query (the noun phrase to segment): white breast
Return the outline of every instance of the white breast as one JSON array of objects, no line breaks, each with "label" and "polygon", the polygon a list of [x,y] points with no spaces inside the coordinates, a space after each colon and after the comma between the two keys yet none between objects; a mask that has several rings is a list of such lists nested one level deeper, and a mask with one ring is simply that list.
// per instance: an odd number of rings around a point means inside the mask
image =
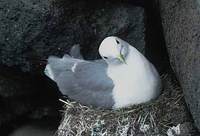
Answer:
[{"label": "white breast", "polygon": [[160,90],[161,84],[159,75],[153,65],[141,54],[137,51],[138,50],[133,49],[133,53],[130,53],[130,54],[126,60],[127,64],[123,64],[118,66],[109,66],[107,71],[108,75],[113,81],[114,85],[113,92],[113,96],[115,103],[114,107],[112,108],[117,108],[129,106],[130,105],[144,103],[156,98],[160,93]]}]

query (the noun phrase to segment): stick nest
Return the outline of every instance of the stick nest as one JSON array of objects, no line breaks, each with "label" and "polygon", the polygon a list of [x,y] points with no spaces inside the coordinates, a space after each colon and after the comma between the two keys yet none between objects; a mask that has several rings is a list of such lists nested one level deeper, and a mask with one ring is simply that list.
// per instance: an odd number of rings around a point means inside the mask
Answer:
[{"label": "stick nest", "polygon": [[169,74],[167,75],[162,75],[163,89],[162,93],[157,100],[155,100],[149,103],[138,105],[134,105],[130,107],[116,110],[109,110],[97,109],[90,107],[84,106],[79,103],[72,101],[67,100],[63,101],[65,103],[64,108],[63,114],[63,118],[57,132],[58,136],[89,136],[87,135],[96,136],[142,136],[144,135],[149,136],[166,135],[169,128],[185,122],[191,122],[191,120],[184,101],[182,92],[176,80]]}]

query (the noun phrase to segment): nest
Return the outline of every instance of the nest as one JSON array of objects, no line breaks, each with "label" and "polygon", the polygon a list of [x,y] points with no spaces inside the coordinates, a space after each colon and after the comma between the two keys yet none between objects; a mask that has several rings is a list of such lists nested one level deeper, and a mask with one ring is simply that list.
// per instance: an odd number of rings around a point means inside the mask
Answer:
[{"label": "nest", "polygon": [[182,92],[176,80],[172,76],[168,74],[162,76],[163,85],[163,89],[162,93],[157,100],[155,100],[149,103],[138,105],[134,105],[130,107],[116,110],[111,110],[95,109],[91,107],[84,106],[79,103],[67,100],[62,102],[65,102],[63,114],[63,118],[57,132],[58,136],[82,136],[86,135],[86,136],[90,135],[95,136],[128,136],[126,135],[135,136],[140,136],[147,135],[145,136],[166,135],[167,130],[171,127],[175,126],[181,123],[187,122],[191,120],[184,101]]}]

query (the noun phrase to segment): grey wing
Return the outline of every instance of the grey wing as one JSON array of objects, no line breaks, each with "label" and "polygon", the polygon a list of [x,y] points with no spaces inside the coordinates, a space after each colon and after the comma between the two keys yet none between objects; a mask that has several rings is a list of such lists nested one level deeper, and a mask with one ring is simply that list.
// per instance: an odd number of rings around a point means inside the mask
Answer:
[{"label": "grey wing", "polygon": [[83,55],[82,57],[80,50],[80,46],[81,45],[77,44],[73,46],[70,51],[70,56],[71,56],[78,59],[83,59]]},{"label": "grey wing", "polygon": [[74,64],[71,69],[67,69],[62,71],[56,79],[56,82],[61,92],[66,95],[70,98],[75,100],[83,104],[96,106],[97,107],[111,108],[113,106],[114,102],[112,96],[113,83],[111,79],[106,75],[107,64],[104,62],[94,62],[82,61],[80,62],[74,62]]}]

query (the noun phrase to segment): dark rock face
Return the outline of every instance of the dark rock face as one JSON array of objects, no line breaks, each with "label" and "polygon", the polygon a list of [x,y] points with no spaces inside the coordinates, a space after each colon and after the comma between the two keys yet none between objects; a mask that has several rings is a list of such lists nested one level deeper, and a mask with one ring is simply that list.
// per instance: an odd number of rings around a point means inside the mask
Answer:
[{"label": "dark rock face", "polygon": [[45,28],[47,16],[49,13],[50,6],[48,0],[41,1],[39,0],[32,0],[34,1],[29,0],[23,1],[25,0],[14,1],[16,0],[1,0],[0,3],[0,37],[0,54],[1,63],[9,66],[20,65],[23,70],[26,71],[30,69],[30,64],[27,60],[28,55],[33,51],[31,50],[33,39],[37,38],[38,36]]},{"label": "dark rock face", "polygon": [[29,74],[20,72],[21,71],[14,71],[14,70],[10,68],[0,67],[1,71],[0,72],[0,123],[0,130],[3,135],[7,135],[6,133],[13,129],[14,128],[19,126],[24,122],[31,119],[38,119],[47,118],[58,119],[59,117],[59,111],[58,96],[55,88],[55,90],[54,90],[50,87],[49,89],[45,84],[44,79],[34,78]]},{"label": "dark rock face", "polygon": [[[69,51],[70,47],[76,44],[80,44],[83,53],[86,59],[93,59],[98,58],[98,47],[100,43],[106,36],[115,35],[127,40],[130,43],[144,53],[145,44],[144,37],[144,9],[140,7],[136,7],[126,1],[125,3],[108,1],[91,1],[57,0],[53,1],[47,0],[0,0],[0,81],[0,109],[0,129],[2,125],[11,121],[20,119],[20,117],[27,118],[27,116],[31,116],[31,118],[40,118],[43,116],[53,113],[51,105],[56,103],[56,97],[54,91],[45,87],[45,81],[42,79],[38,81],[38,77],[41,77],[44,67],[41,60],[45,60],[48,56],[53,55],[61,56]],[[143,3],[142,1],[135,0],[139,5]]]},{"label": "dark rock face", "polygon": [[45,59],[50,55],[62,55],[67,52],[72,45],[79,44],[83,47],[83,52],[88,59],[95,58],[97,57],[97,50],[100,43],[106,36],[113,35],[117,35],[123,38],[141,50],[144,50],[144,13],[143,8],[135,7],[128,4],[124,4],[108,2],[102,3],[101,1],[93,2],[78,1],[76,2],[68,0],[51,1],[45,0],[41,2],[40,0],[26,1],[22,0],[14,1],[16,0],[2,0],[0,3],[0,9],[2,9],[0,13],[0,63],[10,66],[18,66],[24,71],[31,71],[36,68],[39,64],[33,60]]},{"label": "dark rock face", "polygon": [[164,29],[164,33],[169,54],[171,65],[176,74],[183,89],[186,101],[195,121],[196,125],[200,131],[200,58],[200,7],[199,0],[176,0],[172,1],[166,0],[159,0],[160,6],[162,21]]}]

